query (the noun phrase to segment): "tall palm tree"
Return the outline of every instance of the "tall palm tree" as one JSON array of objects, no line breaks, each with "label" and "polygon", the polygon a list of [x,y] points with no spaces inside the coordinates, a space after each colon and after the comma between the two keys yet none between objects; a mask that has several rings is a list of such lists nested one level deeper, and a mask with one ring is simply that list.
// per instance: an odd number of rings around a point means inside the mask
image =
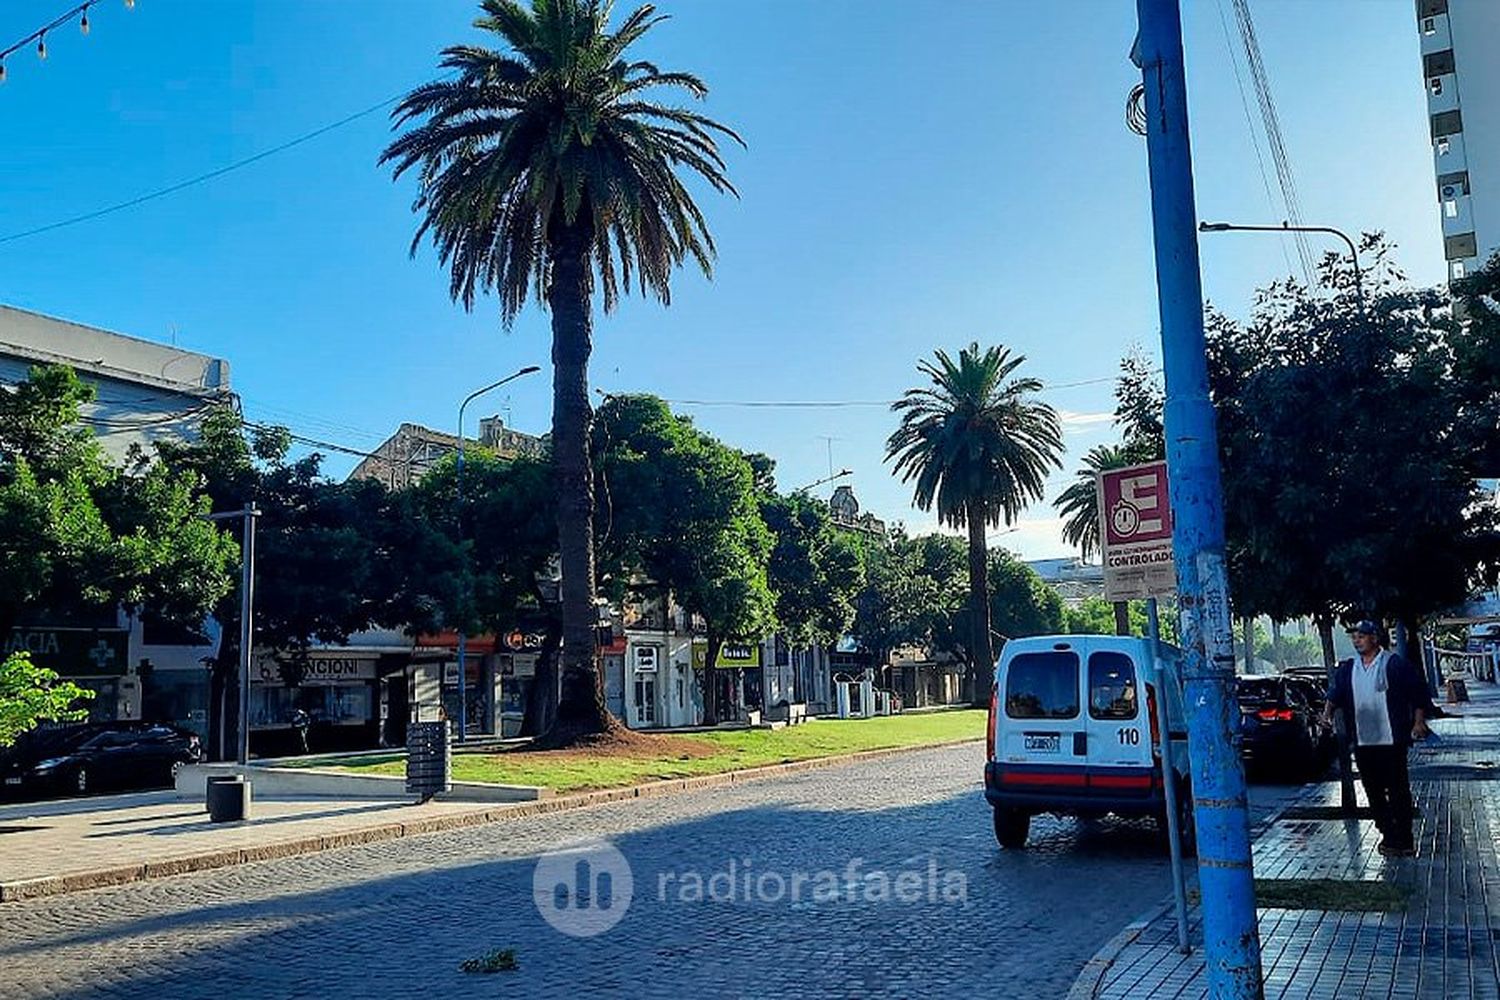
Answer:
[{"label": "tall palm tree", "polygon": [[[908,390],[891,408],[902,416],[900,425],[887,441],[887,458],[904,482],[914,482],[914,501],[921,510],[936,509],[940,523],[967,529],[972,634],[972,677],[976,679],[992,663],[985,527],[1013,521],[1029,502],[1042,499],[1047,471],[1059,467],[1062,444],[1059,419],[1052,407],[1035,399],[1042,385],[1035,377],[1012,377],[1025,358],[998,346],[983,350],[975,342],[960,351],[957,361],[942,349],[935,352],[935,360],[919,362],[918,371],[930,378],[931,385]],[[977,701],[984,694],[976,689],[972,694]]]},{"label": "tall palm tree", "polygon": [[695,175],[716,192],[735,194],[719,151],[721,138],[744,144],[732,130],[700,114],[653,98],[653,88],[676,89],[701,100],[708,88],[693,74],[663,71],[626,51],[666,17],[643,5],[611,30],[609,0],[483,0],[475,26],[503,43],[506,52],[467,44],[446,48],[440,64],[449,75],[411,91],[391,113],[397,128],[408,127],[380,157],[398,176],[418,167],[419,192],[413,207],[421,218],[411,252],[429,236],[450,276],[450,294],[470,310],[479,292],[496,292],[508,327],[534,292],[551,312],[554,379],[552,454],[557,485],[563,621],[562,686],[556,722],[546,741],[556,744],[614,727],[599,686],[592,523],[594,496],[588,449],[591,421],[587,371],[592,345],[592,303],[597,289],[607,313],[632,283],[667,304],[671,274],[690,257],[708,276],[715,250],[705,219],[678,174]]},{"label": "tall palm tree", "polygon": [[[1054,500],[1054,506],[1064,518],[1062,534],[1065,541],[1078,547],[1085,561],[1101,550],[1099,529],[1097,476],[1099,472],[1115,469],[1150,460],[1149,448],[1138,442],[1096,446],[1088,451],[1071,484]],[[1116,633],[1122,635],[1130,635],[1129,602],[1115,601],[1114,606]]]}]

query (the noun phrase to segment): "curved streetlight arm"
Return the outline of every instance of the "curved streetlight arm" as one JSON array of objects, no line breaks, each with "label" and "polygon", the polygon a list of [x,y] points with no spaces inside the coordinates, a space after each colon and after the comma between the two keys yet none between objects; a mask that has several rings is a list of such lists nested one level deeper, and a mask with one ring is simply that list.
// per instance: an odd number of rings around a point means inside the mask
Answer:
[{"label": "curved streetlight arm", "polygon": [[480,396],[520,377],[540,370],[539,366],[532,365],[521,369],[513,374],[470,393],[460,404],[458,422],[458,458],[461,466],[464,447],[464,416],[467,405]]},{"label": "curved streetlight arm", "polygon": [[1361,312],[1367,311],[1362,285],[1362,269],[1360,265],[1358,249],[1353,240],[1344,232],[1334,227],[1302,225],[1292,225],[1285,221],[1279,225],[1259,225],[1200,222],[1198,228],[1199,232],[1216,232],[1241,231],[1286,233],[1291,232],[1305,232],[1330,234],[1343,240],[1349,248],[1353,264],[1357,297],[1359,301]]},{"label": "curved streetlight arm", "polygon": [[804,493],[816,487],[853,474],[851,470],[846,468],[830,476],[821,479],[792,491],[792,495],[800,493]]}]

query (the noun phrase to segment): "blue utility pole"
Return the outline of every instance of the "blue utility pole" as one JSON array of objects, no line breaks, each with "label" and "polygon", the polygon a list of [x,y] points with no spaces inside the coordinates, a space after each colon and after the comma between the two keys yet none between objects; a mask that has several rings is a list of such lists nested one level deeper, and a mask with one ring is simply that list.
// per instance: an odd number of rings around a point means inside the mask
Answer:
[{"label": "blue utility pole", "polygon": [[1232,740],[1234,648],[1226,570],[1223,515],[1215,417],[1209,396],[1179,0],[1137,0],[1139,35],[1133,57],[1142,71],[1166,394],[1165,426],[1183,643],[1185,687],[1209,995],[1219,1000],[1259,1000],[1263,997],[1244,773]]}]

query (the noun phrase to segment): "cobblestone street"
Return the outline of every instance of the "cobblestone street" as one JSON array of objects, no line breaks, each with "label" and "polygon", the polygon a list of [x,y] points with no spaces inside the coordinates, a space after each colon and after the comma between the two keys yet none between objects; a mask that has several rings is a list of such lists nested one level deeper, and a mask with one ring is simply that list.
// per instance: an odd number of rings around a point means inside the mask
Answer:
[{"label": "cobblestone street", "polygon": [[[0,997],[430,996],[463,992],[526,997],[811,995],[1062,996],[1099,945],[1167,892],[1167,869],[1148,826],[1037,819],[1029,850],[1004,853],[995,846],[978,780],[976,745],[920,752],[786,778],[619,804],[27,902],[0,906]],[[532,901],[532,878],[537,855],[581,837],[605,837],[629,859],[635,896],[623,921],[595,938],[569,938],[544,922]],[[857,878],[884,871],[893,885],[938,871],[939,889],[923,884],[917,901],[817,897],[808,889],[795,901],[682,901],[683,881],[729,871],[844,874],[857,858]],[[458,972],[459,963],[498,948],[515,948],[520,970],[483,977]],[[958,875],[967,901],[951,900]]]}]

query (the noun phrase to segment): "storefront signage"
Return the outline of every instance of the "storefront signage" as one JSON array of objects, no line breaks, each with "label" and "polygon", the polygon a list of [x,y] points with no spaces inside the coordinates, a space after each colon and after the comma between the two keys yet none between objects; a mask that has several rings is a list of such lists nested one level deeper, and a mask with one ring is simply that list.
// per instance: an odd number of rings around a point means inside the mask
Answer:
[{"label": "storefront signage", "polygon": [[116,676],[125,675],[128,661],[128,631],[119,629],[74,628],[37,626],[14,628],[6,638],[0,658],[18,652],[28,652],[34,664],[57,671],[60,675],[72,677],[93,676]]},{"label": "storefront signage", "polygon": [[[321,686],[367,682],[377,678],[377,659],[351,656],[328,656],[318,655],[310,658],[306,664],[302,682],[303,686]],[[267,657],[260,659],[258,667],[258,680],[262,683],[282,683],[284,679],[279,665],[274,658]]]},{"label": "storefront signage", "polygon": [[1164,461],[1099,472],[1096,483],[1099,507],[1098,513],[1106,600],[1121,601],[1175,593],[1176,578],[1172,544],[1173,525],[1169,499],[1167,466]]},{"label": "storefront signage", "polygon": [[[724,642],[715,663],[716,668],[757,668],[761,666],[761,648],[759,644]],[[703,669],[707,655],[707,642],[698,640],[693,643],[693,664],[695,669]]]},{"label": "storefront signage", "polygon": [[655,646],[634,646],[635,668],[636,672],[655,672],[658,667],[658,659],[659,647]]}]

